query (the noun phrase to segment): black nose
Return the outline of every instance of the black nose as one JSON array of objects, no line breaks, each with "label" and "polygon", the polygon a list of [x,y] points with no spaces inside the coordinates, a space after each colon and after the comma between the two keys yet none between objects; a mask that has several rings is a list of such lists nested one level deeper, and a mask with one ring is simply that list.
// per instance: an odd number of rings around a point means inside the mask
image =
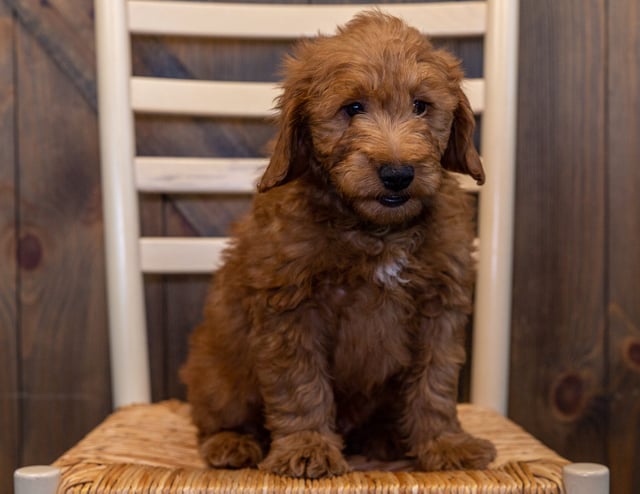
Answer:
[{"label": "black nose", "polygon": [[385,188],[394,191],[400,191],[408,187],[411,183],[414,177],[414,169],[411,165],[392,166],[394,165],[385,164],[379,168],[378,173],[381,180]]}]

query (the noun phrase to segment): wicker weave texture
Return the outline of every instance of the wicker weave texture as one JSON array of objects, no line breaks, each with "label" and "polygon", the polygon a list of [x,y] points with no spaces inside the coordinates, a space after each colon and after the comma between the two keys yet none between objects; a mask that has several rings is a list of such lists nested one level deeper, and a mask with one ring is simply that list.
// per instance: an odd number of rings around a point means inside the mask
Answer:
[{"label": "wicker weave texture", "polygon": [[354,494],[481,493],[562,493],[561,468],[567,462],[510,421],[491,411],[470,405],[459,405],[459,415],[465,429],[478,436],[491,439],[498,449],[498,457],[487,471],[413,472],[409,461],[391,463],[369,462],[360,457],[349,458],[354,471],[344,476],[318,480],[290,479],[253,470],[208,470],[197,453],[195,429],[189,420],[189,405],[173,400],[152,405],[135,405],[118,410],[72,449],[54,463],[64,470],[59,494],[105,494],[109,493],[182,494],[318,493]]}]

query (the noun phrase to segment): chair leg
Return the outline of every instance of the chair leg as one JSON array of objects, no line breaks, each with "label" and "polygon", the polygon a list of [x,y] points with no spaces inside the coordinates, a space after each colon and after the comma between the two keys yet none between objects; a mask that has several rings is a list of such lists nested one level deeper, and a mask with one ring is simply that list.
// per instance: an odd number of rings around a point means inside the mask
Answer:
[{"label": "chair leg", "polygon": [[563,478],[567,494],[609,494],[609,469],[603,465],[591,463],[574,463],[564,467],[563,472]]},{"label": "chair leg", "polygon": [[29,466],[18,469],[14,472],[14,482],[15,494],[55,494],[59,485],[60,477],[60,469],[52,466]]}]

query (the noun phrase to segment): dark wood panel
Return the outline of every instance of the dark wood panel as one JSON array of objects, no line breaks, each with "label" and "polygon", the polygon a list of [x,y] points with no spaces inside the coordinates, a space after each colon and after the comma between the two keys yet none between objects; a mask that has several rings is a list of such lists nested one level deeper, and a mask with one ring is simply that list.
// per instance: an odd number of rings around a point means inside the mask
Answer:
[{"label": "dark wood panel", "polygon": [[561,2],[525,0],[521,2],[520,65],[514,277],[513,298],[512,365],[510,392],[510,415],[542,440],[572,460],[603,461],[606,436],[607,408],[604,385],[606,381],[604,351],[605,328],[604,293],[606,283],[605,268],[605,111],[605,0],[574,0]]},{"label": "dark wood panel", "polygon": [[15,206],[15,159],[14,142],[15,138],[14,119],[15,101],[14,80],[13,47],[14,23],[10,12],[4,4],[0,3],[0,363],[0,433],[0,491],[9,493],[12,489],[10,482],[12,471],[18,466],[19,446],[19,435],[21,428],[19,402],[19,356],[17,350],[16,284],[15,247],[16,243]]},{"label": "dark wood panel", "polygon": [[609,339],[611,414],[608,449],[612,476],[612,493],[635,493],[640,483],[640,214],[640,5],[636,0],[609,1],[608,145],[609,175],[609,262]]},{"label": "dark wood panel", "polygon": [[[166,332],[166,305],[164,281],[164,275],[144,275],[147,334],[149,353],[152,399],[156,401],[167,398],[166,386],[166,347],[164,341],[164,336]],[[142,236],[163,236],[165,232],[163,213],[164,202],[162,194],[142,194],[140,198],[141,232]]]},{"label": "dark wood panel", "polygon": [[[280,58],[288,47],[288,43],[267,43],[175,38],[138,37],[134,43],[134,74],[185,78],[233,80],[275,80]],[[257,120],[188,118],[149,116],[139,116],[136,123],[139,154],[149,155],[228,156],[266,156],[269,141],[273,135],[273,129],[269,122]],[[228,224],[238,217],[238,210],[246,209],[246,199],[176,196],[167,199],[167,215],[180,215],[183,223],[196,235],[226,234]]]},{"label": "dark wood panel", "polygon": [[90,106],[95,109],[97,105],[96,98],[94,43],[93,25],[92,21],[93,11],[93,0],[51,0],[47,1],[33,0],[2,0],[11,7],[20,23],[40,45],[50,58],[68,76],[71,83]]},{"label": "dark wood panel", "polygon": [[24,27],[19,27],[16,38],[17,79],[20,90],[18,101],[20,189],[19,217],[20,275],[19,311],[23,386],[23,462],[28,463],[50,462],[100,421],[110,409],[104,280],[101,203],[96,118],[91,107],[72,81],[74,76],[62,70],[42,47],[42,41],[31,36]]},{"label": "dark wood panel", "polygon": [[195,275],[191,276],[177,276],[167,280],[166,286],[167,306],[167,329],[164,342],[170,350],[165,363],[167,372],[166,388],[168,397],[186,399],[186,389],[179,377],[179,371],[186,360],[188,345],[188,337],[202,319],[202,312],[204,303],[211,277],[206,275]]}]

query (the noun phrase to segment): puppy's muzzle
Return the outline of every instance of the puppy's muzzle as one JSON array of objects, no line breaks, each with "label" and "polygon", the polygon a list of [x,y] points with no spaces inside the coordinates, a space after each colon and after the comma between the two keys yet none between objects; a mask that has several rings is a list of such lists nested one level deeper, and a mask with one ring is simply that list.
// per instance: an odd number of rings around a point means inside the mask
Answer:
[{"label": "puppy's muzzle", "polygon": [[380,198],[380,203],[385,206],[390,207],[396,207],[405,203],[409,199],[409,195],[400,193],[410,185],[414,178],[414,168],[409,165],[404,165],[396,166],[385,164],[378,169],[378,174],[381,181],[385,188],[393,194],[386,194]]}]

